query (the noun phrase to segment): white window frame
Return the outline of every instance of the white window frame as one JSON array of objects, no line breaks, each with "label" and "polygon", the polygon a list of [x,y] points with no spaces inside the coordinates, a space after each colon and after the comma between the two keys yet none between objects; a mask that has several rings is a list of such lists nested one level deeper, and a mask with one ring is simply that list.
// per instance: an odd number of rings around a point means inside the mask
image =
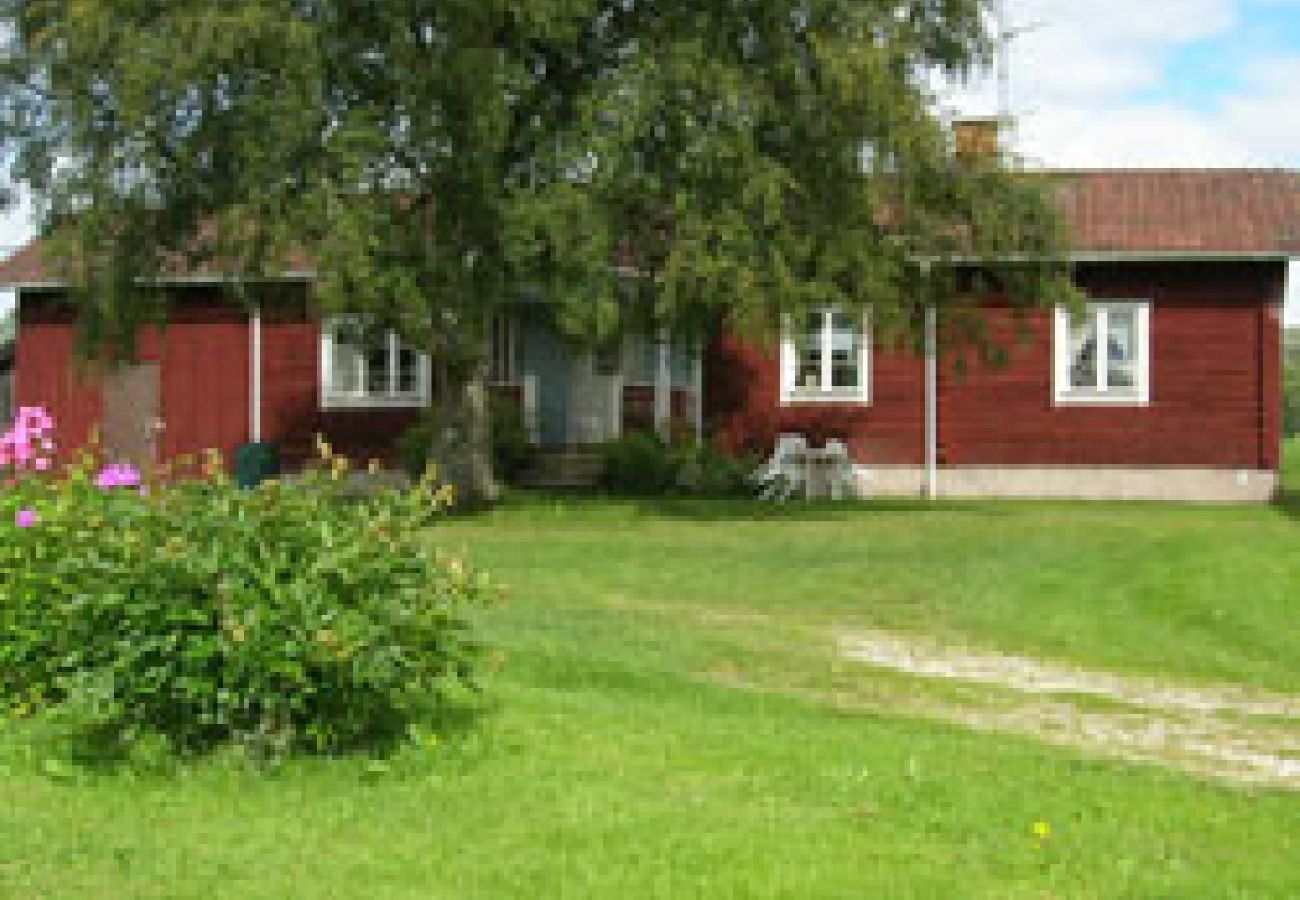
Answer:
[{"label": "white window frame", "polygon": [[819,337],[821,348],[821,389],[815,390],[801,387],[796,384],[799,365],[793,319],[788,316],[784,319],[780,355],[781,405],[816,404],[820,403],[865,405],[871,402],[872,371],[873,355],[869,313],[864,313],[862,318],[860,356],[861,378],[857,390],[836,389],[831,387],[833,362],[831,350],[833,330],[831,317],[837,312],[832,307],[816,311],[823,317]]},{"label": "white window frame", "polygon": [[[1151,301],[1140,299],[1096,299],[1085,303],[1085,313],[1095,318],[1097,341],[1097,387],[1089,392],[1079,393],[1071,384],[1070,330],[1072,323],[1072,312],[1067,306],[1056,306],[1055,314],[1053,363],[1054,367],[1054,403],[1059,406],[1145,406],[1151,403],[1151,360],[1152,356]],[[1137,356],[1135,360],[1135,385],[1133,389],[1112,390],[1108,384],[1109,364],[1103,349],[1107,346],[1109,313],[1116,307],[1131,307],[1135,309]]]},{"label": "white window frame", "polygon": [[320,405],[322,409],[421,408],[428,405],[431,393],[432,376],[430,358],[425,354],[417,354],[416,389],[410,392],[401,392],[397,390],[399,348],[401,343],[396,333],[391,331],[385,334],[387,391],[378,393],[368,391],[366,373],[367,355],[364,351],[358,355],[357,390],[350,392],[340,392],[331,385],[335,347],[335,331],[341,327],[356,323],[355,318],[339,317],[325,321],[321,328],[320,377]]}]

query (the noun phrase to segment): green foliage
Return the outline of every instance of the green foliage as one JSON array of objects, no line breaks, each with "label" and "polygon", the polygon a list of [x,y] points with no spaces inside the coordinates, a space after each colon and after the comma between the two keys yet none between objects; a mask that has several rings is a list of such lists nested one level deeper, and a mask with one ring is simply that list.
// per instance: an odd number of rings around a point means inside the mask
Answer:
[{"label": "green foliage", "polygon": [[[779,313],[827,306],[870,307],[882,338],[915,336],[925,303],[962,296],[950,268],[923,269],[918,258],[1022,259],[990,263],[1010,299],[1022,304],[1054,302],[1069,292],[1059,221],[1044,198],[1045,179],[1010,173],[997,164],[959,164],[931,96],[934,73],[966,74],[987,62],[989,0],[830,0],[700,3],[696,0],[491,0],[354,2],[350,0],[179,0],[171,2],[0,0],[7,52],[0,73],[0,143],[14,155],[14,178],[32,190],[66,240],[52,250],[81,292],[92,344],[132,340],[136,323],[159,315],[165,299],[139,285],[183,255],[251,277],[280,272],[304,253],[314,261],[321,303],[399,329],[462,374],[483,365],[484,334],[496,304],[539,289],[568,331],[591,341],[614,332],[627,309],[627,287],[610,262],[657,274],[640,299],[659,325],[774,327]],[[959,320],[965,307],[953,301],[944,314]]]},{"label": "green foliage", "polygon": [[632,495],[651,495],[665,493],[677,488],[678,464],[674,448],[652,432],[633,431],[616,440],[601,445],[601,487],[611,492]]},{"label": "green foliage", "polygon": [[[535,455],[522,414],[516,404],[494,396],[490,402],[492,458],[495,473],[508,484],[515,481],[532,465]],[[404,469],[415,478],[424,473],[430,464],[439,462],[431,458],[434,435],[444,419],[443,411],[435,407],[425,412],[420,419],[399,437],[397,446],[399,458]]]},{"label": "green foliage", "polygon": [[[488,579],[437,546],[428,533],[448,503],[447,493],[426,483],[407,493],[387,492],[362,501],[342,499],[344,463],[332,460],[330,467],[293,483],[269,482],[252,491],[236,489],[224,475],[155,488],[146,495],[134,488],[97,488],[84,464],[59,480],[26,479],[0,499],[0,567],[4,580],[0,606],[0,706],[23,714],[42,710],[80,736],[106,739],[119,747],[161,738],[177,751],[196,752],[231,743],[267,755],[382,745],[445,710],[447,702],[474,686],[482,651],[471,630],[471,612],[495,596]],[[17,527],[19,510],[28,511],[27,527]]]},{"label": "green foliage", "polygon": [[707,442],[686,446],[682,451],[679,482],[688,493],[709,497],[739,497],[752,496],[755,484],[749,479],[759,466],[759,460],[751,456],[730,454]]},{"label": "green foliage", "polygon": [[669,443],[652,432],[636,431],[601,446],[601,487],[611,493],[635,496],[645,496],[679,493],[718,497],[751,495],[753,487],[746,478],[756,467],[751,461],[730,456],[708,443]]}]

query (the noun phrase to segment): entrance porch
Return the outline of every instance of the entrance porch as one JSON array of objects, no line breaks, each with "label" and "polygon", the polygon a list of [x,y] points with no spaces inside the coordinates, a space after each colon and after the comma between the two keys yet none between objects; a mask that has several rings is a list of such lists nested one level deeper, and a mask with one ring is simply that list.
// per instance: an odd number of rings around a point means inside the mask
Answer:
[{"label": "entrance porch", "polygon": [[630,331],[594,349],[564,339],[541,312],[528,309],[498,317],[491,334],[492,385],[495,393],[517,403],[532,444],[542,447],[587,447],[614,440],[631,431],[653,431],[666,439],[684,436],[699,440],[703,430],[701,347],[699,341],[673,336],[664,329],[652,334]]}]

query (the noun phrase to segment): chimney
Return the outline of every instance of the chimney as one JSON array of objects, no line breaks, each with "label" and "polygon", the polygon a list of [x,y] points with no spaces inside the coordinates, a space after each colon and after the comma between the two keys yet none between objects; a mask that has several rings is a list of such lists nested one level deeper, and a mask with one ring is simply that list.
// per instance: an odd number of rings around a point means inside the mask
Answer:
[{"label": "chimney", "polygon": [[1002,155],[1002,133],[1005,120],[997,116],[986,116],[982,117],[964,117],[956,119],[953,124],[956,156],[961,162],[984,161],[997,161]]}]

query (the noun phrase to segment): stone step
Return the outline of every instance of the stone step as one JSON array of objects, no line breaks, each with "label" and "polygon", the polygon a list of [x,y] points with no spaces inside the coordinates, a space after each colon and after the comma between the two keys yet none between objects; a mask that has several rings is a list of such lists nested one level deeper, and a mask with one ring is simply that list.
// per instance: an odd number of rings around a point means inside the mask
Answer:
[{"label": "stone step", "polygon": [[601,472],[602,462],[599,454],[588,451],[565,448],[540,451],[530,468],[521,479],[521,483],[528,487],[558,489],[590,489],[597,485]]}]

